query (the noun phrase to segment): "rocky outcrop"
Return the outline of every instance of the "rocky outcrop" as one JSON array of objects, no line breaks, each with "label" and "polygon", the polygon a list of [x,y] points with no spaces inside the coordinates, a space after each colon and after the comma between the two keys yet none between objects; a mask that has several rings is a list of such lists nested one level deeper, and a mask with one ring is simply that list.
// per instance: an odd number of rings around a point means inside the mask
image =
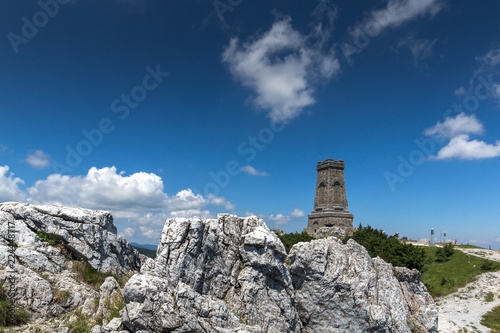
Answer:
[{"label": "rocky outcrop", "polygon": [[[7,235],[7,229],[10,222],[15,232],[16,256],[22,264],[36,271],[44,270],[52,272],[60,272],[68,267],[64,266],[65,261],[61,251],[43,241],[36,233],[41,233],[54,237],[63,244],[65,249],[69,251],[74,257],[85,260],[93,267],[101,272],[120,273],[127,271],[139,269],[140,265],[139,253],[122,236],[118,236],[111,214],[107,212],[57,206],[40,206],[21,203],[5,203],[0,205],[0,228],[2,235]],[[7,239],[0,240],[0,245],[7,246]]]},{"label": "rocky outcrop", "polygon": [[[301,330],[301,324],[295,306],[295,302],[290,276],[284,264],[286,253],[282,244],[274,233],[270,231],[262,220],[255,217],[241,218],[230,215],[220,215],[217,220],[183,219],[174,219],[167,221],[162,234],[156,259],[147,261],[143,266],[140,273],[129,280],[124,289],[126,307],[122,317],[124,326],[135,332],[139,330],[180,332],[189,331],[216,332],[242,330],[260,332],[297,332]],[[157,304],[163,304],[159,309]]]},{"label": "rocky outcrop", "polygon": [[419,279],[418,271],[393,266],[378,258],[371,259],[365,248],[351,239],[345,245],[338,239],[332,237],[325,239],[315,240],[310,243],[298,243],[290,250],[290,272],[294,287],[298,311],[306,332],[437,332],[437,313],[432,299]]},{"label": "rocky outcrop", "polygon": [[99,299],[100,293],[87,284],[79,280],[72,268],[76,261],[86,261],[94,268],[101,272],[121,275],[132,270],[140,270],[139,254],[123,237],[117,235],[112,216],[108,212],[96,211],[55,206],[38,206],[21,203],[2,203],[0,207],[0,280],[5,290],[16,290],[12,295],[12,299],[18,308],[26,310],[30,313],[31,320],[44,320],[57,317],[81,307],[83,314],[95,315],[95,300]]},{"label": "rocky outcrop", "polygon": [[[37,324],[56,317],[56,322],[44,325],[47,331],[67,332],[67,325],[82,316],[92,324],[94,333],[123,332],[369,332],[437,332],[437,313],[432,299],[420,281],[419,271],[393,266],[378,258],[372,259],[364,248],[351,239],[346,245],[334,237],[296,244],[287,256],[283,245],[275,233],[269,230],[264,221],[254,216],[243,218],[223,213],[213,220],[189,219],[171,219],[165,223],[155,260],[142,258],[123,237],[117,236],[111,215],[106,212],[51,206],[6,203],[0,205],[0,281],[5,287],[16,286],[15,301],[18,307],[28,310]],[[115,277],[108,277],[98,289],[78,280],[72,269],[76,259],[86,261],[100,272],[124,273],[136,270],[122,290]],[[13,239],[17,263],[10,265],[8,251]]]}]

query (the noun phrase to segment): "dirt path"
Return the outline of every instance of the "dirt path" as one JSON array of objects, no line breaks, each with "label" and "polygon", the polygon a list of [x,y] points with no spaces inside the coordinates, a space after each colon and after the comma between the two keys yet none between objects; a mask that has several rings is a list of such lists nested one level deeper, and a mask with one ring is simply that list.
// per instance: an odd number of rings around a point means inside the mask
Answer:
[{"label": "dirt path", "polygon": [[[477,280],[460,289],[455,293],[443,297],[436,300],[439,316],[439,332],[447,333],[450,332],[490,332],[490,330],[480,324],[481,318],[484,314],[500,304],[500,272],[494,272],[481,274]],[[462,249],[456,248],[468,254],[500,262],[500,252],[492,250],[470,249]],[[493,300],[489,300],[487,296],[493,296]],[[464,328],[468,331],[459,331]]]}]

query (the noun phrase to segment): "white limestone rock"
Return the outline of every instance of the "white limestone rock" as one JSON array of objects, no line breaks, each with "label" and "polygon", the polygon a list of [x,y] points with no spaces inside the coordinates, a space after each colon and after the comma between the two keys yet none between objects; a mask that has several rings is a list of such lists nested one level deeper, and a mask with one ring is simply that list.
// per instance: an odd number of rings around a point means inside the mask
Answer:
[{"label": "white limestone rock", "polygon": [[351,240],[345,245],[338,238],[330,237],[325,239],[315,240],[310,243],[298,243],[290,250],[290,272],[295,290],[298,311],[306,332],[411,332],[416,329],[422,332],[437,332],[437,314],[434,302],[414,271],[403,268],[394,268],[379,258],[371,258],[364,247]]},{"label": "white limestone rock", "polygon": [[[16,246],[27,249],[15,250],[21,262],[34,270],[46,270],[52,272],[58,272],[66,268],[61,253],[39,238],[36,233],[40,232],[55,236],[64,243],[64,247],[77,257],[85,260],[96,269],[102,272],[121,273],[132,270],[138,270],[140,266],[139,254],[122,236],[118,236],[111,214],[107,212],[58,206],[34,205],[23,203],[2,203],[0,207],[0,231],[7,236],[10,224],[10,230],[15,230],[14,234]],[[5,238],[0,245],[8,245]]]},{"label": "white limestone rock", "polygon": [[[290,276],[284,265],[286,254],[284,247],[275,234],[269,230],[263,221],[255,217],[241,218],[231,215],[219,215],[218,220],[182,219],[173,219],[166,222],[161,238],[156,259],[145,261],[140,274],[133,277],[126,285],[124,289],[126,307],[126,315],[122,317],[125,326],[134,330],[170,330],[174,332],[189,330],[204,330],[211,332],[230,330],[293,332],[299,332],[301,328],[295,304]],[[161,304],[161,313],[152,310],[155,304]]]}]

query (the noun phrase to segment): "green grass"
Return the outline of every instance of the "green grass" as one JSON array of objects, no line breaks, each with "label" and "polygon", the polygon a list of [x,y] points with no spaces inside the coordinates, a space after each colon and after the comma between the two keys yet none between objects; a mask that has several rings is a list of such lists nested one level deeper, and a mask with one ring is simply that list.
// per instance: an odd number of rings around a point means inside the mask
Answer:
[{"label": "green grass", "polygon": [[57,243],[58,239],[59,238],[55,235],[52,235],[41,232],[36,232],[37,236],[43,241],[49,243],[49,245],[53,246]]},{"label": "green grass", "polygon": [[471,245],[456,245],[457,248],[470,249],[485,249],[485,248],[477,246]]},{"label": "green grass", "polygon": [[67,324],[66,326],[69,328],[70,333],[90,333],[92,328],[93,324],[90,319],[90,316],[84,315],[81,313],[81,309],[80,309],[75,312],[76,317],[77,317],[75,321]]},{"label": "green grass", "polygon": [[481,324],[491,329],[491,333],[500,333],[500,306],[497,306],[483,316],[481,320]]},{"label": "green grass", "polygon": [[74,261],[72,270],[77,274],[77,280],[87,283],[96,289],[100,287],[106,278],[113,275],[109,273],[102,273],[93,268],[88,262],[84,261]]},{"label": "green grass", "polygon": [[485,301],[488,302],[492,302],[494,300],[494,296],[493,292],[489,292],[485,298]]},{"label": "green grass", "polygon": [[151,258],[154,259],[156,258],[156,252],[155,250],[151,250],[135,246],[133,246],[139,253]]},{"label": "green grass", "polygon": [[422,270],[421,280],[426,286],[431,296],[436,297],[443,296],[454,292],[468,283],[474,280],[476,276],[487,271],[496,271],[500,270],[500,264],[492,261],[472,256],[469,257],[464,253],[455,249],[452,255],[445,261],[440,262],[436,261],[436,253],[440,249],[433,247],[423,247],[427,255],[426,261]]}]

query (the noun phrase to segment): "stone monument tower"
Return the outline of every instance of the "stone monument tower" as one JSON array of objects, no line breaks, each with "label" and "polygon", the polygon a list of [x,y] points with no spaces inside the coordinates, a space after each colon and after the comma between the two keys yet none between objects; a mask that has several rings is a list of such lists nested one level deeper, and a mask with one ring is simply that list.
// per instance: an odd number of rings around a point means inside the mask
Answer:
[{"label": "stone monument tower", "polygon": [[304,230],[309,234],[317,237],[334,235],[335,236],[343,237],[347,235],[351,235],[356,229],[353,228],[353,216],[348,210],[346,195],[344,172],[345,165],[343,160],[336,161],[331,158],[317,164],[317,181],[314,205],[314,209],[308,217],[308,226]]}]

